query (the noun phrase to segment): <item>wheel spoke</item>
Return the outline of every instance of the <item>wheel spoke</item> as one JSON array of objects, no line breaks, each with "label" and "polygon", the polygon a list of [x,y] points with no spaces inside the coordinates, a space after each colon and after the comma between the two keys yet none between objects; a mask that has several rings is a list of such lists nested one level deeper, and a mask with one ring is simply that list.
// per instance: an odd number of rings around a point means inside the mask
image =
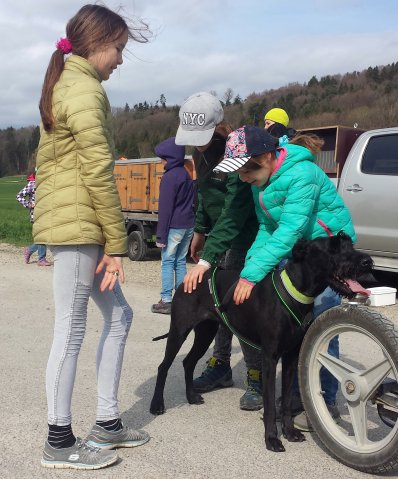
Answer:
[{"label": "wheel spoke", "polygon": [[348,374],[358,374],[361,372],[349,364],[339,359],[332,356],[326,352],[318,352],[317,360],[340,382],[342,381],[342,378]]},{"label": "wheel spoke", "polygon": [[347,402],[349,412],[351,417],[352,425],[357,445],[360,446],[364,446],[369,442],[367,436],[367,418],[366,403],[359,400],[354,402]]},{"label": "wheel spoke", "polygon": [[382,382],[392,370],[391,365],[386,357],[377,364],[370,368],[361,372],[359,375],[362,379],[361,384],[361,399],[366,402],[367,400]]}]

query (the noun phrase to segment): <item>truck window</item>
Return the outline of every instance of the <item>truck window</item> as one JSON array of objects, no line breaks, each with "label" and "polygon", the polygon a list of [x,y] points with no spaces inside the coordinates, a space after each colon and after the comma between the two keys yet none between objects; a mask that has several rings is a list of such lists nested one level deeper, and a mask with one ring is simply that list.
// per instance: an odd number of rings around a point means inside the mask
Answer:
[{"label": "truck window", "polygon": [[369,141],[364,154],[361,167],[362,172],[366,174],[381,175],[398,175],[398,135],[390,135],[376,136],[371,138]]}]

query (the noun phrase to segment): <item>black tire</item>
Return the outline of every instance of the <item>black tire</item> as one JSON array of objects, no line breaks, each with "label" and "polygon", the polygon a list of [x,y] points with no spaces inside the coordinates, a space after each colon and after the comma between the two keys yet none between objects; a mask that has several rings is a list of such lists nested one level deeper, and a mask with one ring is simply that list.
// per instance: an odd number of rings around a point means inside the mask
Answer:
[{"label": "black tire", "polygon": [[140,231],[132,231],[128,236],[128,255],[131,261],[140,261],[144,259],[147,253],[147,246],[143,237]]},{"label": "black tire", "polygon": [[[345,304],[326,311],[315,320],[306,334],[301,348],[299,360],[299,381],[302,400],[309,419],[321,442],[330,454],[347,466],[368,473],[380,473],[390,471],[398,466],[398,420],[391,429],[384,425],[377,413],[377,408],[373,401],[377,387],[388,377],[394,381],[398,381],[398,330],[391,321],[374,310],[363,306]],[[341,416],[339,424],[334,420],[326,407],[322,394],[319,373],[323,364],[339,381],[339,392],[343,397],[343,401],[339,401]],[[328,343],[335,335],[339,335],[340,347],[340,360],[335,359],[327,353]],[[341,344],[346,348],[342,353]],[[360,359],[352,359],[357,354]]]}]

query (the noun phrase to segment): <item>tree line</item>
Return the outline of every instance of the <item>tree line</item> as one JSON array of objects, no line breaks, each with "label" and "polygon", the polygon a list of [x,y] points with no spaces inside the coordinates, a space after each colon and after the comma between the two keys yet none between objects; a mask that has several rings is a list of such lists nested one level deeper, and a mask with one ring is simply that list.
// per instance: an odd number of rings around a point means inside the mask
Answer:
[{"label": "tree line", "polygon": [[[284,108],[290,116],[290,126],[296,129],[337,125],[350,126],[356,125],[361,129],[385,128],[398,125],[398,62],[384,66],[370,67],[360,72],[356,71],[350,73],[324,76],[318,79],[315,75],[305,83],[291,83],[280,88],[251,94],[244,99],[230,87],[220,95],[215,92],[210,92],[218,97],[224,106],[226,120],[235,128],[245,124],[262,126],[265,112],[272,107]],[[154,156],[154,146],[164,139],[175,135],[179,122],[178,113],[179,105],[168,106],[165,94],[162,93],[156,102],[143,101],[130,106],[127,101],[123,108],[111,108],[114,119],[114,137],[117,157],[142,158]],[[15,129],[10,127],[0,131],[0,177],[16,174],[25,174],[34,167],[36,151],[40,135],[38,126]]]}]

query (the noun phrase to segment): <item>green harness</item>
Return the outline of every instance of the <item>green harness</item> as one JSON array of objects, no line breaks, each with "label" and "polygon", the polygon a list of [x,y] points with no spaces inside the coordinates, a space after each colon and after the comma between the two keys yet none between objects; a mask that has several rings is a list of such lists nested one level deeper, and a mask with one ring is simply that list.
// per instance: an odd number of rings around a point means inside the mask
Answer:
[{"label": "green harness", "polygon": [[[291,316],[293,317],[300,327],[306,327],[310,321],[305,320],[308,317],[309,307],[314,301],[313,297],[306,296],[297,290],[288,276],[285,269],[281,271],[277,270],[272,270],[271,278],[274,289],[278,297]],[[261,350],[261,346],[240,335],[240,334],[231,324],[225,312],[220,309],[220,303],[216,288],[215,276],[216,276],[217,267],[213,269],[211,277],[209,280],[209,287],[214,303],[215,310],[225,325],[239,340],[257,350]]]}]

